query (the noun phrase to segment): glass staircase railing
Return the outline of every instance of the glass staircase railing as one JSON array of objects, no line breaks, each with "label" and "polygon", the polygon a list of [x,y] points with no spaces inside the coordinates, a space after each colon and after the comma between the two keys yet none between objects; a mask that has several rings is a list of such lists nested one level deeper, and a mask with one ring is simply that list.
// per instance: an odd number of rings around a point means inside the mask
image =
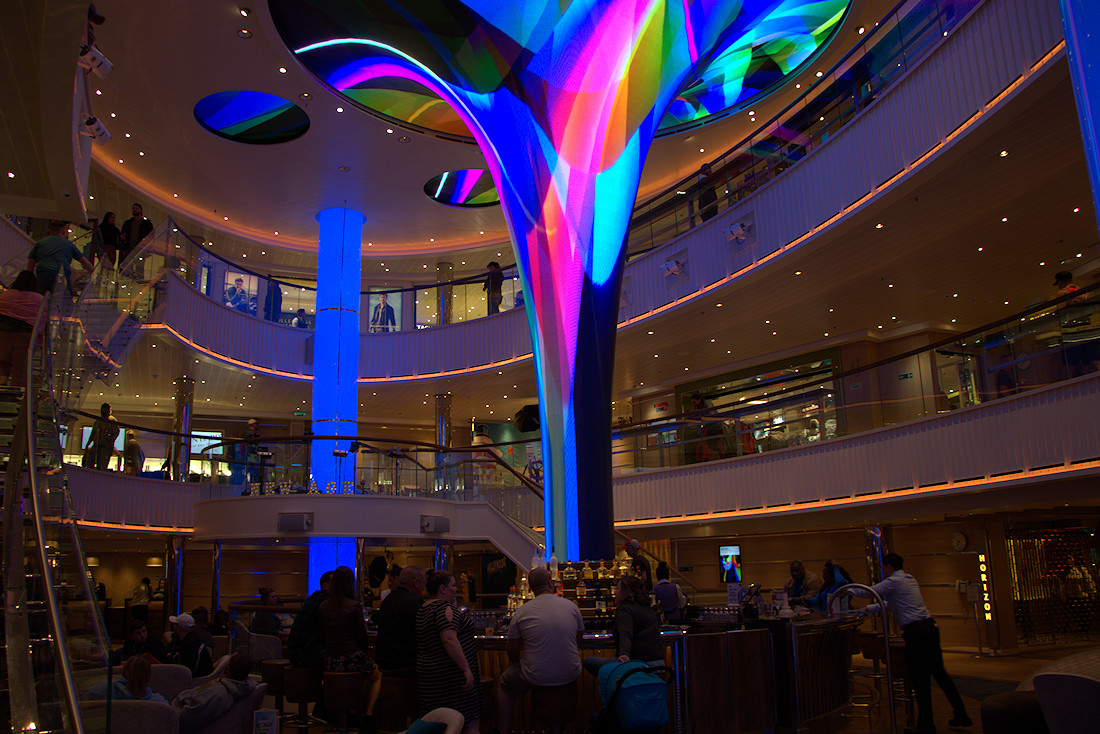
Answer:
[{"label": "glass staircase railing", "polygon": [[27,351],[28,385],[24,390],[8,388],[0,394],[0,423],[7,462],[3,492],[4,521],[3,526],[5,668],[3,679],[12,731],[63,732],[109,731],[110,704],[100,705],[87,715],[81,710],[77,695],[93,682],[109,677],[109,640],[92,585],[66,484],[55,397],[50,377],[54,372],[54,345],[56,328],[69,308],[63,284],[43,304]]}]

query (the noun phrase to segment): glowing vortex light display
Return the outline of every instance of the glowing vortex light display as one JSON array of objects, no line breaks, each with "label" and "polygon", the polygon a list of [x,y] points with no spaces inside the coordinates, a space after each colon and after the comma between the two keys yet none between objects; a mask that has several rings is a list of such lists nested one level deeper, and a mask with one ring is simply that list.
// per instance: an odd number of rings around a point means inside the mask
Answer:
[{"label": "glowing vortex light display", "polygon": [[270,144],[286,142],[298,138],[310,128],[308,115],[295,104],[278,96],[254,91],[225,91],[206,96],[195,105],[194,114],[197,122],[206,130],[220,137],[239,142],[254,144]]},{"label": "glowing vortex light display", "polygon": [[[847,2],[720,0],[598,0],[502,2],[495,0],[437,3],[366,0],[338,4],[319,0],[271,0],[269,6],[280,33],[301,62],[331,87],[354,101],[358,89],[409,88],[445,101],[480,145],[499,195],[514,244],[526,300],[540,395],[547,551],[572,560],[612,556],[611,396],[615,337],[625,237],[645,157],[667,111],[683,122],[694,108],[707,114],[723,102],[707,97],[704,87],[719,74],[729,90],[744,85],[744,74],[755,67],[781,70],[797,61],[813,38],[824,39],[842,16]],[[740,92],[725,91],[722,100],[740,98]]]},{"label": "glowing vortex light display", "polygon": [[433,177],[424,186],[424,192],[430,198],[444,205],[470,208],[497,205],[500,201],[489,172],[482,169],[462,169],[462,170],[446,172]]}]

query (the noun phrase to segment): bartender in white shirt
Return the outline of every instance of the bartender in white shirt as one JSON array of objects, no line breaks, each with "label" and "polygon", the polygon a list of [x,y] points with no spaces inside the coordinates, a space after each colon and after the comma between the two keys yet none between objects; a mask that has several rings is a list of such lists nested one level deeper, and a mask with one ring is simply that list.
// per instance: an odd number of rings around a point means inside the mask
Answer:
[{"label": "bartender in white shirt", "polygon": [[[884,556],[884,580],[872,587],[883,599],[902,631],[906,660],[917,702],[917,727],[904,729],[905,734],[935,734],[936,730],[933,720],[931,694],[931,677],[934,677],[953,707],[953,718],[947,723],[952,727],[965,727],[973,725],[961,697],[951,677],[944,668],[938,627],[925,606],[916,578],[903,570],[904,559],[894,552]],[[857,596],[870,597],[871,593],[854,587],[849,593]],[[878,604],[872,604],[863,611],[870,613],[878,611]]]}]

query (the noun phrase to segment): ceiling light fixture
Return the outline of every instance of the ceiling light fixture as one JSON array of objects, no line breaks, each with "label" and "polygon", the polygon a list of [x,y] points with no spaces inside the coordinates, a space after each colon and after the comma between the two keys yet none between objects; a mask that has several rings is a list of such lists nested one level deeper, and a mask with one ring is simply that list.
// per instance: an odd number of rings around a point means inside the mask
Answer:
[{"label": "ceiling light fixture", "polygon": [[278,70],[278,72],[282,74],[286,74],[288,72],[287,71],[286,67],[279,67]]},{"label": "ceiling light fixture", "polygon": [[336,112],[338,113],[342,113],[344,112],[344,108],[339,106],[336,108]]},{"label": "ceiling light fixture", "polygon": [[251,9],[246,7],[241,7],[239,10],[240,15],[243,17],[247,17],[251,14]]},{"label": "ceiling light fixture", "polygon": [[251,30],[246,29],[242,29],[237,32],[237,34],[240,38],[245,39],[251,38],[252,34]]},{"label": "ceiling light fixture", "polygon": [[304,92],[299,95],[299,99],[304,100],[302,101],[307,101],[311,99],[311,95],[307,92]]},{"label": "ceiling light fixture", "polygon": [[1008,152],[1007,150],[1001,150],[999,154],[1000,157],[1007,157],[1009,153]]}]

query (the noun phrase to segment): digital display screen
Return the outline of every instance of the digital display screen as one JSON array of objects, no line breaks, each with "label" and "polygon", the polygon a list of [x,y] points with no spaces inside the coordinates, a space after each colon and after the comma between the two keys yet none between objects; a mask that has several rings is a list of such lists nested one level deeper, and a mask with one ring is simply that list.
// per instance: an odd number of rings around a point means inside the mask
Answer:
[{"label": "digital display screen", "polygon": [[[191,448],[193,454],[203,452],[204,449],[215,444],[221,443],[223,439],[221,431],[192,431]],[[206,453],[209,455],[222,455],[224,447],[218,447]]]},{"label": "digital display screen", "polygon": [[726,545],[719,548],[720,560],[720,583],[740,583],[742,580],[742,566],[741,549],[739,545]]}]

